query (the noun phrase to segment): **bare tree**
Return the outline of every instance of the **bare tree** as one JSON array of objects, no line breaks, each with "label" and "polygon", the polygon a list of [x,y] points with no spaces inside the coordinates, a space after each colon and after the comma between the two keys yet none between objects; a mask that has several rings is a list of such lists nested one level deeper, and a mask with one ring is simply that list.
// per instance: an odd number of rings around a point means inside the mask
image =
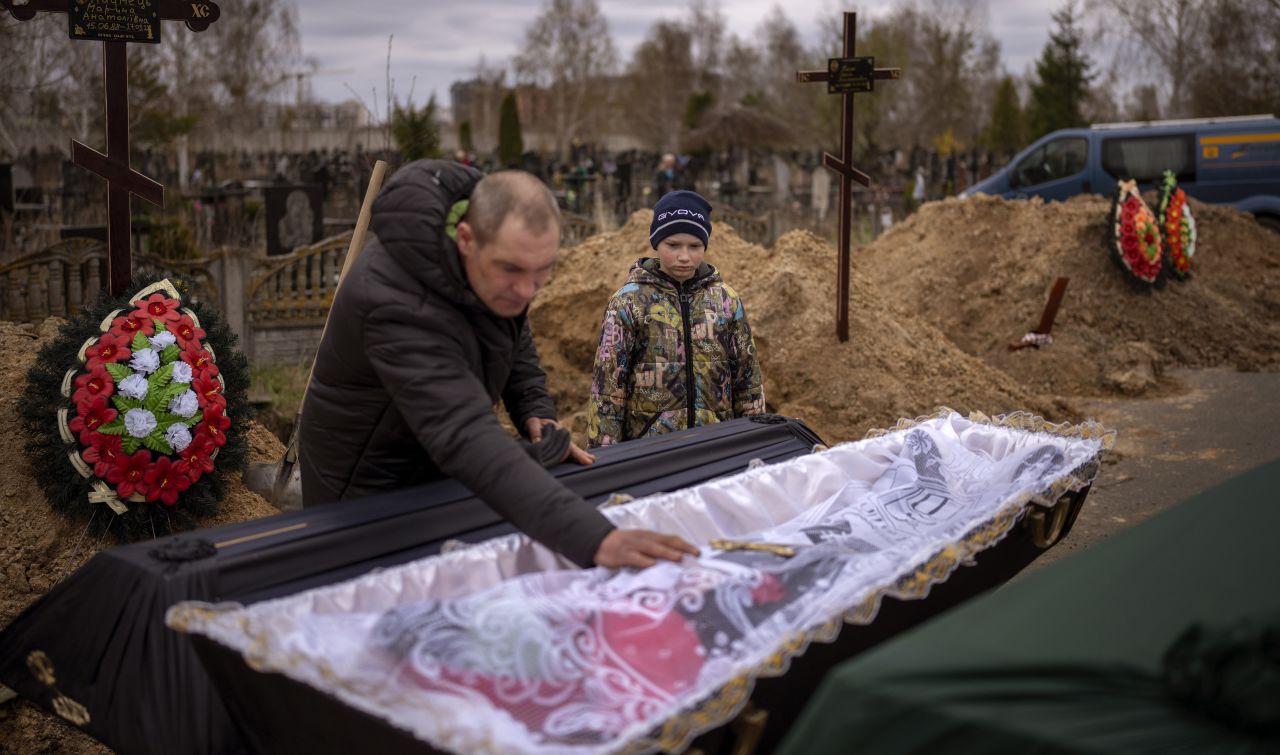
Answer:
[{"label": "bare tree", "polygon": [[697,89],[708,92],[718,99],[719,95],[721,68],[725,54],[727,25],[726,17],[721,10],[719,0],[693,0],[690,5],[687,23],[690,35],[692,61]]},{"label": "bare tree", "polygon": [[1239,115],[1280,112],[1280,0],[1217,0],[1209,5],[1209,16],[1215,20],[1203,30],[1200,64],[1190,72],[1187,86],[1184,90],[1190,115],[1202,116]]},{"label": "bare tree", "polygon": [[652,26],[644,41],[637,47],[626,77],[626,97],[623,104],[631,131],[651,148],[658,150],[674,150],[677,146],[687,101],[694,90],[695,68],[691,51],[691,33],[679,22],[661,21]]},{"label": "bare tree", "polygon": [[285,0],[222,0],[220,20],[204,34],[212,34],[211,46],[217,57],[214,78],[226,112],[232,120],[243,123],[246,115],[260,114],[262,107],[273,92],[293,79],[295,69],[301,61],[300,44],[294,7]]},{"label": "bare tree", "polygon": [[608,76],[617,68],[617,54],[605,20],[595,0],[549,0],[542,13],[527,30],[523,49],[515,59],[516,73],[521,82],[539,87],[546,91],[556,153],[564,155],[566,146],[586,132],[588,124],[602,114]]},{"label": "bare tree", "polygon": [[1200,65],[1200,46],[1198,38],[1208,16],[1209,4],[1199,0],[1106,0],[1106,5],[1128,30],[1127,41],[1145,50],[1147,54],[1158,66],[1169,92],[1168,114],[1178,116],[1188,114],[1185,99],[1185,85],[1190,73]]}]

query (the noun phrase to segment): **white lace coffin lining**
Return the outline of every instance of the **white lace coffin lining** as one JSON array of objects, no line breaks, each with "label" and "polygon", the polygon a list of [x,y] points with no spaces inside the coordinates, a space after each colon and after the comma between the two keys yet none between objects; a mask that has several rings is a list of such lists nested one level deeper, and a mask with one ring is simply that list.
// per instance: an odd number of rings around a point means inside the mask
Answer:
[{"label": "white lace coffin lining", "polygon": [[[169,626],[202,634],[242,653],[253,669],[283,673],[412,733],[435,747],[458,752],[601,753],[633,747],[671,717],[689,712],[733,680],[753,673],[791,639],[838,618],[1012,507],[1052,503],[1061,493],[1091,482],[1104,442],[1100,432],[1070,435],[997,426],[951,414],[872,438],[672,493],[650,497],[605,510],[617,525],[675,532],[704,548],[701,556],[644,570],[564,569],[565,562],[523,536],[510,536],[252,607],[184,603],[170,610]],[[715,537],[793,546],[792,558],[751,550],[719,551],[707,546]]]}]

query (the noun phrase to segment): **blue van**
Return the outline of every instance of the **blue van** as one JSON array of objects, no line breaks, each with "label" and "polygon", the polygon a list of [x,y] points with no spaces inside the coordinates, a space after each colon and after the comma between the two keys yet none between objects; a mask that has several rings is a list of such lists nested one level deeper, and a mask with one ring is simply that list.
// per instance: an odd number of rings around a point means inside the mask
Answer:
[{"label": "blue van", "polygon": [[1063,200],[1082,193],[1112,194],[1119,179],[1135,178],[1143,189],[1152,188],[1166,170],[1175,170],[1180,185],[1188,194],[1204,202],[1228,204],[1255,215],[1259,222],[1280,233],[1280,118],[1268,115],[1095,125],[1089,128],[1059,130],[1043,137],[1017,155],[1012,162],[997,173],[965,190],[962,197],[981,193],[1012,198],[1042,197],[1047,200]]}]

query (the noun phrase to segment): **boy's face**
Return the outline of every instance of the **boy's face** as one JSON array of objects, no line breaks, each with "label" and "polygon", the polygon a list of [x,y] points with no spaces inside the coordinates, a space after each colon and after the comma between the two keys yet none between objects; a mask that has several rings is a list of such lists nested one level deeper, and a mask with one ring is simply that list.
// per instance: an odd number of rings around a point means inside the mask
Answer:
[{"label": "boy's face", "polygon": [[458,247],[463,259],[465,273],[473,290],[489,310],[501,317],[515,317],[524,312],[536,294],[550,279],[559,246],[559,225],[552,222],[543,233],[534,233],[518,218],[507,216],[495,236],[486,246],[479,245],[469,224],[465,220],[457,225]]},{"label": "boy's face", "polygon": [[681,283],[692,278],[703,261],[706,249],[702,241],[696,236],[686,233],[676,233],[661,240],[656,250],[660,261],[660,269],[671,278]]}]

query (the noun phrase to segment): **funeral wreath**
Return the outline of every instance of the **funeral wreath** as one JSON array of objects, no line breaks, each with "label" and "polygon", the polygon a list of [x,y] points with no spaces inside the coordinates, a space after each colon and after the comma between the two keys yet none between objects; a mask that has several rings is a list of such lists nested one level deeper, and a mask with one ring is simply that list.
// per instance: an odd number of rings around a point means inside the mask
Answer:
[{"label": "funeral wreath", "polygon": [[196,518],[215,512],[226,491],[226,472],[242,470],[245,456],[246,362],[234,348],[235,336],[214,310],[193,302],[188,306],[172,282],[163,279],[127,297],[104,297],[61,328],[60,336],[42,350],[30,372],[22,408],[29,459],[45,495],[55,509],[78,519],[83,514],[126,541],[192,527]]},{"label": "funeral wreath", "polygon": [[1118,265],[1136,280],[1146,284],[1153,284],[1159,279],[1163,265],[1160,230],[1155,216],[1139,194],[1135,180],[1119,181],[1113,200],[1111,212],[1111,222],[1108,227],[1109,247],[1111,255]]},{"label": "funeral wreath", "polygon": [[1180,280],[1188,279],[1192,272],[1192,263],[1196,248],[1196,226],[1185,192],[1178,186],[1175,174],[1171,171],[1165,171],[1161,189],[1158,222],[1163,235],[1164,255],[1164,266],[1172,276]]}]

